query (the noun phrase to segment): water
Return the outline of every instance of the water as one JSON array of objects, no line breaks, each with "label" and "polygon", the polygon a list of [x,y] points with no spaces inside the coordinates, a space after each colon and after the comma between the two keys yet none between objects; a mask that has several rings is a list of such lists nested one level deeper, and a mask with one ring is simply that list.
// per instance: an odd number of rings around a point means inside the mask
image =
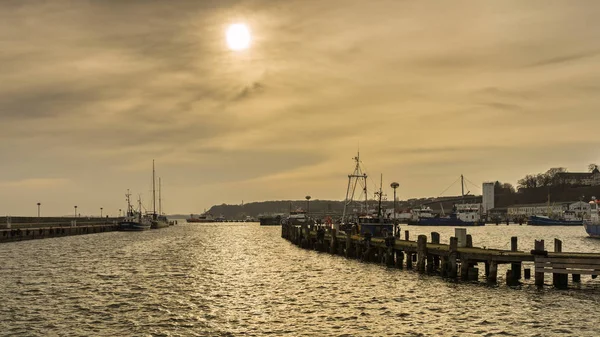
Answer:
[{"label": "water", "polygon": [[[0,335],[21,336],[292,336],[559,336],[596,336],[598,327],[597,311],[600,300],[600,278],[593,280],[583,274],[580,288],[561,291],[548,288],[540,291],[529,285],[516,289],[446,281],[436,276],[426,276],[297,248],[280,237],[280,227],[261,227],[256,224],[185,224],[159,230],[127,233],[119,232],[0,244]],[[519,236],[522,249],[531,249],[534,238],[545,238],[549,248],[554,237],[563,238],[563,251],[600,251],[600,240],[587,239],[581,227],[488,226],[483,228],[469,228],[474,244],[497,248],[509,248],[511,235]],[[452,228],[409,227],[412,237],[435,230],[441,233],[444,243],[452,233]]]}]

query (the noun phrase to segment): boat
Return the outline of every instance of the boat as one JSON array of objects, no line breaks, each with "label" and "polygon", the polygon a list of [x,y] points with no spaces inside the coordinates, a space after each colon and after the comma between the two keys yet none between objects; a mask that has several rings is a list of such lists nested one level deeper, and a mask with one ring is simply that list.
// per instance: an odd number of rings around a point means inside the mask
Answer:
[{"label": "boat", "polygon": [[301,225],[308,222],[309,220],[309,216],[308,218],[307,212],[300,208],[298,208],[295,210],[290,212],[289,216],[283,219],[281,223],[283,224],[296,225]]},{"label": "boat", "polygon": [[162,213],[162,209],[160,191],[161,190],[160,183],[160,177],[159,180],[159,213],[156,212],[156,197],[155,180],[156,182],[155,176],[155,172],[154,159],[153,162],[153,168],[152,175],[153,183],[152,181],[153,203],[153,211],[151,215],[151,229],[157,229],[164,228],[169,226],[169,222],[166,217]]},{"label": "boat", "polygon": [[[482,204],[463,204],[454,204],[452,212],[448,215],[434,215],[432,209],[423,205],[419,208],[412,211],[413,217],[408,221],[408,225],[419,226],[450,226],[454,227],[473,226],[484,226],[485,222],[482,216]],[[461,174],[460,178],[461,182],[461,196],[460,200],[464,200],[466,196],[464,190],[465,186],[464,181],[464,176]]]},{"label": "boat", "polygon": [[217,216],[214,220],[214,222],[226,222],[226,218],[221,214],[222,215]]},{"label": "boat", "polygon": [[189,223],[210,223],[215,222],[215,220],[213,216],[210,212],[205,212],[196,217],[192,213],[189,218],[185,220]]},{"label": "boat", "polygon": [[527,225],[532,226],[579,226],[583,225],[583,219],[577,219],[574,211],[564,211],[563,217],[555,219],[547,216],[533,215],[529,217],[527,221]]},{"label": "boat", "polygon": [[596,198],[592,196],[592,200],[589,202],[591,210],[590,215],[588,219],[584,219],[583,226],[589,236],[593,238],[600,238],[600,200],[596,200]]},{"label": "boat", "polygon": [[261,226],[274,226],[281,225],[282,220],[283,218],[283,214],[259,214],[258,217]]},{"label": "boat", "polygon": [[121,231],[140,231],[149,230],[151,227],[151,223],[150,218],[142,215],[141,208],[141,201],[142,200],[138,199],[139,210],[134,210],[131,204],[130,199],[131,194],[128,189],[126,196],[127,203],[128,205],[126,215],[118,224],[118,229]]},{"label": "boat", "polygon": [[419,216],[408,221],[408,225],[419,226],[452,226],[456,227],[469,226],[484,226],[485,222],[481,217],[481,204],[455,204],[452,212],[447,216],[433,215],[432,213],[428,213],[422,209],[417,214]]},{"label": "boat", "polygon": [[550,194],[548,194],[548,208],[546,216],[540,215],[533,215],[529,216],[527,221],[527,225],[532,226],[583,226],[583,218],[578,218],[576,212],[572,210],[565,210],[558,216],[554,215],[553,217],[550,211]]}]

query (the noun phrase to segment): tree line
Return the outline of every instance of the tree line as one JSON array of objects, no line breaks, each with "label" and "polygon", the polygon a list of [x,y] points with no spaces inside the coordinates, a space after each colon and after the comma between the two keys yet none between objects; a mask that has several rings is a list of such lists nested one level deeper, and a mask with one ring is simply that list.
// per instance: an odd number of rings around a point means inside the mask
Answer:
[{"label": "tree line", "polygon": [[[529,174],[524,177],[518,181],[518,189],[527,189],[541,187],[556,186],[563,185],[566,183],[560,179],[560,173],[566,173],[567,169],[563,167],[557,167],[550,169],[544,173],[533,174]],[[588,172],[592,172],[599,169],[597,164],[588,164]]]}]

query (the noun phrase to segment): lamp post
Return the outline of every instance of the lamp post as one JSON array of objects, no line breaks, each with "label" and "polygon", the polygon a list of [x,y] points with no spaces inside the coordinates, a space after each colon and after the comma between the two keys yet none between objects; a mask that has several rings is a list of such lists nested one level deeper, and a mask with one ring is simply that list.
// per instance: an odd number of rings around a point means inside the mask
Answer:
[{"label": "lamp post", "polygon": [[394,192],[394,198],[393,202],[394,210],[394,227],[395,227],[397,223],[397,219],[396,214],[397,213],[396,208],[396,190],[399,186],[399,183],[395,182],[392,182],[390,186],[393,188]]},{"label": "lamp post", "polygon": [[119,209],[119,217],[121,217],[121,211],[123,210]]},{"label": "lamp post", "polygon": [[309,215],[309,201],[311,198],[312,197],[308,195],[304,198],[307,200],[307,218]]},{"label": "lamp post", "polygon": [[39,201],[37,204],[37,208],[38,218],[40,218],[40,208],[41,204]]},{"label": "lamp post", "polygon": [[75,213],[75,217],[77,217],[77,207],[79,207],[75,205],[74,207]]},{"label": "lamp post", "polygon": [[103,209],[101,206],[100,211],[100,216],[102,219],[103,213]]}]

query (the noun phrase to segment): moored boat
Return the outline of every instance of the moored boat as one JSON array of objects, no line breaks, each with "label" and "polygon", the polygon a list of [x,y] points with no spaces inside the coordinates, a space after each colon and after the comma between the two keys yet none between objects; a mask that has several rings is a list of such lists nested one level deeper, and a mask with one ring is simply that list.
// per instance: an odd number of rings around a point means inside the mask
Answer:
[{"label": "moored boat", "polygon": [[454,206],[453,212],[447,216],[433,216],[433,214],[422,209],[415,213],[416,217],[412,219],[408,222],[409,225],[418,226],[452,226],[456,227],[463,226],[484,226],[485,222],[481,217],[480,204],[460,204]]},{"label": "moored boat", "polygon": [[583,219],[572,219],[562,218],[555,219],[545,216],[533,215],[528,218],[527,225],[532,226],[579,226],[583,225]]},{"label": "moored boat", "polygon": [[126,196],[128,206],[127,208],[126,217],[118,223],[118,229],[121,231],[140,231],[149,230],[151,227],[151,222],[149,218],[142,215],[141,210],[141,200],[138,199],[139,208],[137,211],[133,209],[130,200],[131,195],[128,189]]},{"label": "moored boat", "polygon": [[215,220],[213,216],[210,212],[205,212],[196,217],[192,213],[189,218],[185,220],[189,223],[210,223],[215,222]]},{"label": "moored boat", "polygon": [[260,214],[258,217],[261,226],[274,226],[281,225],[281,222],[283,218],[283,214]]},{"label": "moored boat", "polygon": [[591,209],[591,211],[589,219],[584,219],[583,224],[584,228],[589,236],[593,238],[600,238],[600,200],[596,200],[595,197],[592,197],[592,201],[589,202]]}]

